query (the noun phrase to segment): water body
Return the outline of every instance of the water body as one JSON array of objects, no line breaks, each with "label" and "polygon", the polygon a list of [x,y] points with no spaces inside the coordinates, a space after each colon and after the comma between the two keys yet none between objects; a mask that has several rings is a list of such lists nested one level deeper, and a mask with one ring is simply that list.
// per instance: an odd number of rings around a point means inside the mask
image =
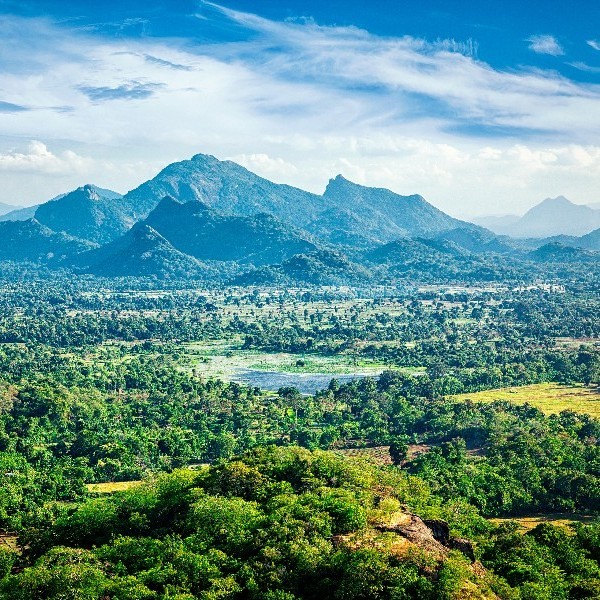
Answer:
[{"label": "water body", "polygon": [[345,383],[368,376],[377,377],[377,374],[366,374],[362,373],[348,374],[297,373],[287,373],[249,369],[244,369],[235,374],[231,380],[241,383],[266,390],[275,391],[282,387],[295,387],[303,394],[307,394],[311,395],[318,391],[326,389],[332,379],[336,379],[341,383]]}]

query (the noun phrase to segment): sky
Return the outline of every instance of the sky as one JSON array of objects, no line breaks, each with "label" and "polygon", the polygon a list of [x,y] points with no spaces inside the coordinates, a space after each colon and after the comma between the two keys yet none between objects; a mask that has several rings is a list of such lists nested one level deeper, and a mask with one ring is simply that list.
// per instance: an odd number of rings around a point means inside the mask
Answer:
[{"label": "sky", "polygon": [[329,179],[340,173],[356,183],[387,188],[401,194],[418,193],[443,210],[460,217],[523,212],[546,197],[562,195],[579,204],[600,202],[600,2],[595,0],[495,1],[301,0],[141,1],[0,0],[0,202],[30,206],[89,182],[125,193],[170,163],[203,153],[235,161],[271,180],[322,193]]}]

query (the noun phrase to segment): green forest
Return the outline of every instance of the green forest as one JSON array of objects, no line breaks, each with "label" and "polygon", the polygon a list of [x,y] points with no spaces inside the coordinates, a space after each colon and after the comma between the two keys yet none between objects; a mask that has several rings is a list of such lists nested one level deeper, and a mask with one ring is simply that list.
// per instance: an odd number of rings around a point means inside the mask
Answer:
[{"label": "green forest", "polygon": [[[24,283],[9,278],[0,290],[0,597],[68,599],[191,598],[271,599],[600,598],[600,422],[591,409],[600,381],[598,301],[594,286],[580,280],[566,287],[488,288],[303,289],[158,287],[142,280],[111,283],[83,278],[47,280],[37,274]],[[553,411],[492,397],[495,389],[552,383],[586,394],[588,404],[560,405]],[[291,383],[273,390],[235,380],[235,366],[240,358],[286,371]],[[312,393],[301,393],[295,385],[320,360],[329,365],[328,383]],[[366,365],[378,374],[367,377],[347,374]],[[215,376],[214,365],[231,365],[230,376]],[[491,401],[479,402],[468,396],[485,390]],[[533,515],[541,520],[533,529],[522,526]]]}]

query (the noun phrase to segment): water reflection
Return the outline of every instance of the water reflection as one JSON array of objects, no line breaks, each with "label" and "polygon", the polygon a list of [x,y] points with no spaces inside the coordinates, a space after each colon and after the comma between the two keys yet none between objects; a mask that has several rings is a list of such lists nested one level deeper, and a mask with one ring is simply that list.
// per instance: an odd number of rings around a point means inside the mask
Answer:
[{"label": "water reflection", "polygon": [[275,391],[282,387],[294,387],[304,394],[313,394],[318,391],[328,387],[331,380],[335,378],[341,383],[346,383],[353,380],[362,378],[366,376],[365,374],[332,374],[310,373],[285,373],[247,369],[239,371],[236,375],[232,377],[233,381],[246,384],[266,390]]}]

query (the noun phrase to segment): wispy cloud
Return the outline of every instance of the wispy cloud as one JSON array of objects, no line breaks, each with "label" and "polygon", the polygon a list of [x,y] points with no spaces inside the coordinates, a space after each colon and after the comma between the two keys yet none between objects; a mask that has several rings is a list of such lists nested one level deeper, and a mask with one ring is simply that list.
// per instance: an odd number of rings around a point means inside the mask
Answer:
[{"label": "wispy cloud", "polygon": [[144,57],[147,62],[153,64],[174,69],[179,70],[187,71],[191,71],[193,67],[186,65],[178,64],[158,57],[146,54]]},{"label": "wispy cloud", "polygon": [[[38,188],[37,201],[46,193],[44,179],[12,176],[36,165],[66,164],[65,147],[85,162],[86,181],[80,181],[77,169],[63,171],[71,187],[89,181],[122,190],[134,187],[164,164],[202,151],[236,159],[264,176],[319,192],[337,171],[362,183],[389,187],[401,193],[419,192],[449,211],[461,201],[463,213],[490,210],[515,209],[527,199],[565,194],[575,200],[600,187],[600,135],[600,86],[573,81],[554,72],[530,68],[498,70],[478,59],[476,41],[427,40],[410,37],[379,37],[353,27],[323,27],[311,20],[278,22],[212,5],[197,21],[198,35],[182,40],[97,35],[58,27],[44,20],[7,19],[0,23],[0,57],[0,87],[24,106],[67,106],[70,112],[34,110],[0,114],[0,164],[16,190]],[[11,150],[15,140],[39,139],[59,164],[39,150]],[[229,42],[204,42],[206,29],[224,31]]]},{"label": "wispy cloud", "polygon": [[534,35],[526,40],[529,44],[529,49],[538,54],[544,54],[554,56],[561,56],[565,54],[564,50],[554,36],[550,35]]},{"label": "wispy cloud", "polygon": [[587,43],[589,46],[598,51],[600,51],[600,41],[594,40],[588,40]]},{"label": "wispy cloud", "polygon": [[151,83],[129,82],[116,87],[100,86],[102,87],[86,86],[80,86],[77,88],[91,100],[96,101],[125,100],[138,100],[148,98],[164,85],[157,83]]},{"label": "wispy cloud", "polygon": [[571,62],[567,64],[581,71],[592,73],[600,73],[600,67],[596,67],[580,61]]},{"label": "wispy cloud", "polygon": [[0,101],[0,112],[4,113],[8,113],[21,112],[29,110],[27,107],[20,105],[4,101]]}]

